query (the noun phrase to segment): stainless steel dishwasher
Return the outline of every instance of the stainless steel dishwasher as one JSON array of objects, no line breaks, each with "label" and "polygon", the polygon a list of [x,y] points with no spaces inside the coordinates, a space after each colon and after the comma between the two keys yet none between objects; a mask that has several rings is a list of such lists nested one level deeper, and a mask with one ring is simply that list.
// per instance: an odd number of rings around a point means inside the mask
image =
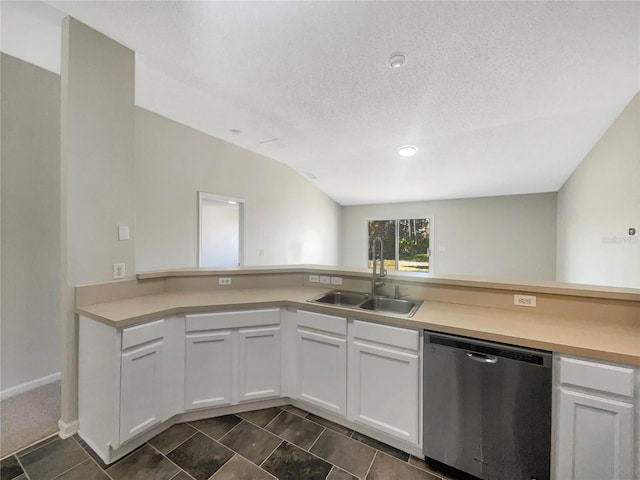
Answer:
[{"label": "stainless steel dishwasher", "polygon": [[453,473],[455,478],[463,477],[460,472],[485,480],[550,480],[550,468],[552,356],[549,352],[425,331],[424,340],[424,435],[423,448],[426,461],[439,469]]}]

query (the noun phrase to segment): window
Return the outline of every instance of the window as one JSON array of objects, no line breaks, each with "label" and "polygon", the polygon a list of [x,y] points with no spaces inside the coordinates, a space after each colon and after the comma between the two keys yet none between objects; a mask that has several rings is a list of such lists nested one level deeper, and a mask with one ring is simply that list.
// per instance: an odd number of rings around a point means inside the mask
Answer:
[{"label": "window", "polygon": [[220,267],[241,265],[242,261],[241,249],[242,229],[243,200],[234,198],[199,192],[199,267]]},{"label": "window", "polygon": [[379,236],[383,241],[383,250],[385,261],[385,269],[390,270],[395,270],[421,272],[430,272],[430,219],[426,218],[416,219],[376,220],[368,220],[368,265],[371,269],[373,265],[372,248],[372,241]]}]

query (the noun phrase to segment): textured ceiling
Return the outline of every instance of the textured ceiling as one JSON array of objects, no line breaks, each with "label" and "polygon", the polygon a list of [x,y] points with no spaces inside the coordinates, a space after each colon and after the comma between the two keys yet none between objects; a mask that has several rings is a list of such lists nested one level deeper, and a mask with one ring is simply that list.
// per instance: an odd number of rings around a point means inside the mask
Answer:
[{"label": "textured ceiling", "polygon": [[[11,19],[29,9],[39,12],[29,39],[48,32],[65,12],[136,51],[136,104],[228,141],[290,165],[342,205],[557,191],[640,87],[640,2],[322,2],[62,2],[13,7]],[[395,71],[386,66],[387,57],[399,51],[408,55],[407,65]],[[418,155],[405,160],[395,153],[398,146],[411,143],[419,148]],[[44,41],[40,49],[53,48]]]}]

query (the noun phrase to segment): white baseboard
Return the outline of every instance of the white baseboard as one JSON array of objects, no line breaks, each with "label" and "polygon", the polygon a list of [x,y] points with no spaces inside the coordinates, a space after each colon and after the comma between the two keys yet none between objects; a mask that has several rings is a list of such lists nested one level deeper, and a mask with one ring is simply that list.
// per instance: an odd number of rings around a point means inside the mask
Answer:
[{"label": "white baseboard", "polygon": [[0,391],[0,400],[4,400],[18,394],[26,392],[33,389],[47,384],[52,383],[61,379],[61,371],[53,374],[43,377]]},{"label": "white baseboard", "polygon": [[59,433],[60,439],[65,439],[70,437],[75,434],[78,430],[79,424],[78,420],[75,420],[69,423],[64,422],[61,418],[58,421]]}]

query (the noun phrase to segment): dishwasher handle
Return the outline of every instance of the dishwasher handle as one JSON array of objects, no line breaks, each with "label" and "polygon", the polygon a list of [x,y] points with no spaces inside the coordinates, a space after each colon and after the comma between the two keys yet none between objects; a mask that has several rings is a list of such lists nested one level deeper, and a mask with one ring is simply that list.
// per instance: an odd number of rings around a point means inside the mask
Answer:
[{"label": "dishwasher handle", "polygon": [[474,352],[465,352],[467,357],[472,360],[480,363],[491,364],[495,364],[498,362],[498,358],[496,356],[490,355]]}]

